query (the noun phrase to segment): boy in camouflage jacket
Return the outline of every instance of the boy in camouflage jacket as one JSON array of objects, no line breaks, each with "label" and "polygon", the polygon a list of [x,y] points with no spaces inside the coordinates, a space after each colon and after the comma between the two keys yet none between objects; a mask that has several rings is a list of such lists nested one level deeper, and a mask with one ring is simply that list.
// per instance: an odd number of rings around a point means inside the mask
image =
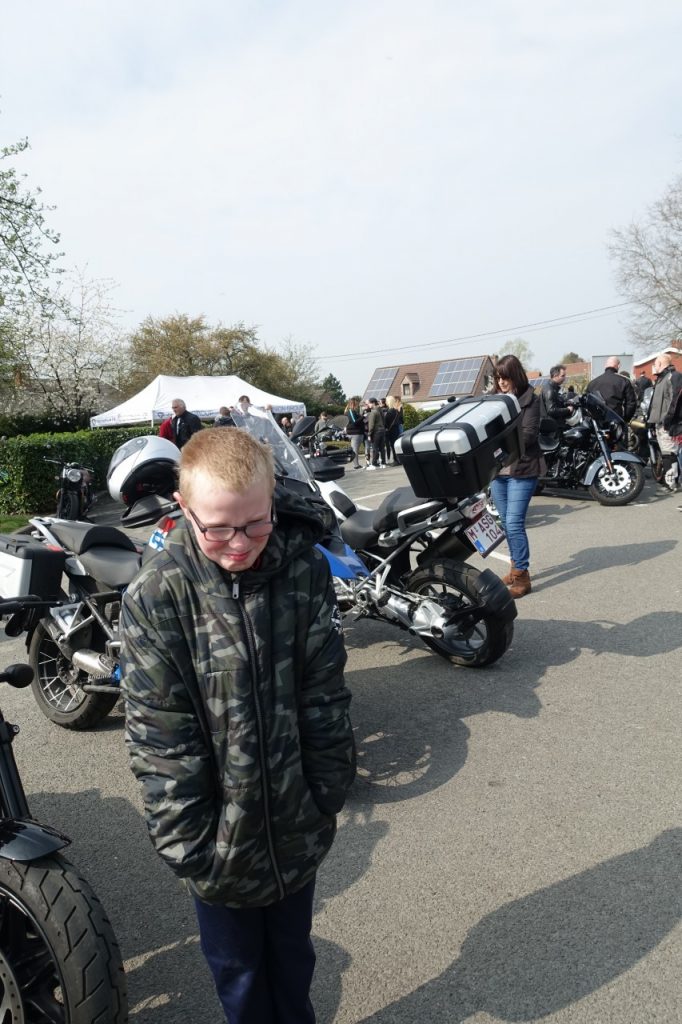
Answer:
[{"label": "boy in camouflage jacket", "polygon": [[185,519],[152,538],[157,548],[125,595],[122,613],[122,662],[127,741],[134,773],[142,783],[147,826],[156,851],[178,876],[186,879],[195,899],[202,943],[227,1019],[235,1024],[304,1024],[315,1020],[308,993],[315,963],[310,938],[314,877],[335,836],[335,819],[355,774],[355,754],[343,670],[346,658],[327,560],[314,546],[323,533],[320,520],[305,502],[283,493],[273,502],[274,477],[271,452],[242,430],[199,432],[183,448],[178,497]]}]

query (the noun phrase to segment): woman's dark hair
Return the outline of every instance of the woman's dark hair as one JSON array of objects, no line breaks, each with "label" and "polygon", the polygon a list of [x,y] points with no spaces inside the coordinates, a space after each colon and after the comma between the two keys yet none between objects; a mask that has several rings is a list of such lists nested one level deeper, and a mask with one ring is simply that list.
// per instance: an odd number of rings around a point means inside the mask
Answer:
[{"label": "woman's dark hair", "polygon": [[512,385],[513,392],[517,397],[524,393],[529,386],[527,375],[519,359],[513,354],[502,356],[495,365],[495,379],[503,378],[509,380]]}]

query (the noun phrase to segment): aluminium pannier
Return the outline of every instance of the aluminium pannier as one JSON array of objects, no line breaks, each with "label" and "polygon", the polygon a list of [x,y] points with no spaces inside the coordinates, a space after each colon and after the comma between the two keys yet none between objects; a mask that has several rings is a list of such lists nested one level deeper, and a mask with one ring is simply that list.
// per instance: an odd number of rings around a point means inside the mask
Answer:
[{"label": "aluminium pannier", "polygon": [[524,452],[521,423],[522,419],[519,403],[513,395],[494,394],[463,399],[449,403],[415,428],[403,434],[395,443],[395,450],[417,497],[464,498],[485,488],[503,467],[518,459]]}]

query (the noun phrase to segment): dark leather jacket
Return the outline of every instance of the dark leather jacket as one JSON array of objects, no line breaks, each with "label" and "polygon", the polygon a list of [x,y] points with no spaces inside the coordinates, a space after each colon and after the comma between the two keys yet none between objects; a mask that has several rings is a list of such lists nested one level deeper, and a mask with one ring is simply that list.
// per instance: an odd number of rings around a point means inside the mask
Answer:
[{"label": "dark leather jacket", "polygon": [[525,449],[525,454],[520,459],[501,470],[500,475],[507,475],[513,478],[520,478],[535,477],[543,475],[545,471],[545,466],[538,440],[541,409],[541,400],[534,392],[530,385],[523,394],[517,397],[522,413],[522,430]]},{"label": "dark leather jacket", "polygon": [[617,372],[615,368],[607,367],[604,373],[590,381],[586,389],[587,393],[599,392],[603,398],[607,406],[627,422],[631,419],[634,414],[637,403],[636,395],[631,382]]},{"label": "dark leather jacket", "polygon": [[559,421],[568,419],[572,414],[572,410],[568,408],[567,401],[564,396],[560,394],[560,385],[549,380],[543,385],[541,391],[541,416],[550,418]]}]

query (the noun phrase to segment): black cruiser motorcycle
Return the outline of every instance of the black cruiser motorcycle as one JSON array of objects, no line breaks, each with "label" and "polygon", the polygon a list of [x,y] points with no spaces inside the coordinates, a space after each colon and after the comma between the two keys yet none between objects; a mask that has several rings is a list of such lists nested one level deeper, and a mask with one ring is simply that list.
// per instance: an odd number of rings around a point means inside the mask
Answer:
[{"label": "black cruiser motorcycle", "polygon": [[645,482],[644,461],[636,454],[626,450],[619,450],[618,445],[627,445],[627,428],[625,422],[614,412],[608,408],[600,394],[579,395],[579,422],[562,431],[552,419],[541,419],[540,446],[546,462],[546,474],[538,480],[538,493],[545,487],[573,490],[579,492],[588,491],[595,500],[606,506],[622,506],[634,500],[641,492]]},{"label": "black cruiser motorcycle", "polygon": [[[20,728],[6,721],[0,711],[0,1024],[124,1024],[128,1019],[125,977],[118,944],[102,905],[86,881],[60,851],[70,843],[70,838],[32,818],[14,755],[12,745]],[[0,681],[20,689],[30,684],[33,672],[28,665],[16,664],[0,673]],[[0,616],[44,609],[44,603],[28,598],[17,601],[0,601]]]}]

